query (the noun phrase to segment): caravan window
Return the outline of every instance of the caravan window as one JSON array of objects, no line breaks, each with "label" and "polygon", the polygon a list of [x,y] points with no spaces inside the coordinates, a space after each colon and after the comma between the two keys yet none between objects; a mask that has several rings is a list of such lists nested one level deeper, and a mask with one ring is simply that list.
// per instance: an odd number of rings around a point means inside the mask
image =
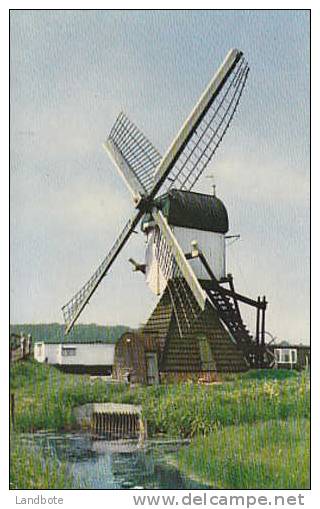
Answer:
[{"label": "caravan window", "polygon": [[76,354],[76,348],[74,347],[62,347],[62,356],[75,356]]},{"label": "caravan window", "polygon": [[297,362],[297,351],[296,349],[284,348],[274,350],[275,358],[277,363],[286,364],[296,364]]},{"label": "caravan window", "polygon": [[297,363],[297,350],[295,349],[291,349],[291,356],[292,362],[293,364]]}]

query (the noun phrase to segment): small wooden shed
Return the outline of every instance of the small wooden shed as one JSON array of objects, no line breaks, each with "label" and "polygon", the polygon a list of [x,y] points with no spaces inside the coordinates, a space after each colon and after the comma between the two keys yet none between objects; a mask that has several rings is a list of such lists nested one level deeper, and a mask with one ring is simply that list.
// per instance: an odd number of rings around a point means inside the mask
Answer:
[{"label": "small wooden shed", "polygon": [[159,339],[153,335],[145,335],[139,332],[125,332],[119,339],[115,347],[113,374],[115,379],[125,381],[132,383],[155,384],[159,383],[159,364],[161,348]]}]

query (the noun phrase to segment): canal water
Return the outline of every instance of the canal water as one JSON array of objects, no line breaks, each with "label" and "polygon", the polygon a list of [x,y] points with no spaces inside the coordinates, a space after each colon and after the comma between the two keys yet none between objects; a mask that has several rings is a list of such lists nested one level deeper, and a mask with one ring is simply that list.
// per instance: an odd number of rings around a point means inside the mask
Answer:
[{"label": "canal water", "polygon": [[67,465],[74,478],[74,487],[88,489],[207,489],[211,487],[186,477],[174,466],[174,459],[180,447],[187,447],[187,443],[183,441],[165,440],[146,440],[143,445],[134,440],[124,440],[110,441],[103,439],[94,439],[90,434],[69,434],[38,433],[24,437],[31,446],[41,450],[44,456],[49,456],[53,454]]}]

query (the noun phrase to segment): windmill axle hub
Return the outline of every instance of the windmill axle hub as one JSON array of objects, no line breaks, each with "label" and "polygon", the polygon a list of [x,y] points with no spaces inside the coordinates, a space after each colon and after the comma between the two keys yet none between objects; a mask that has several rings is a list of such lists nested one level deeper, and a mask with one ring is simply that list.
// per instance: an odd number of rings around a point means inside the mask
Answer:
[{"label": "windmill axle hub", "polygon": [[136,204],[136,208],[142,213],[151,212],[151,211],[154,206],[154,200],[149,196],[144,196],[146,195],[142,196]]}]

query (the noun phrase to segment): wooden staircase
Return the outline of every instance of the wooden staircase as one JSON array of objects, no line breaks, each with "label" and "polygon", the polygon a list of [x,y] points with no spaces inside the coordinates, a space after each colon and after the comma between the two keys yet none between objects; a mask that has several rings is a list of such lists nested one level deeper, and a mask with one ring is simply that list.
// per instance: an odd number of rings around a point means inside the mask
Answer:
[{"label": "wooden staircase", "polygon": [[218,315],[226,326],[235,341],[239,345],[244,345],[251,346],[254,342],[253,336],[250,334],[248,329],[243,322],[241,315],[237,306],[235,306],[230,297],[222,294],[218,288],[214,290],[205,290]]},{"label": "wooden staircase", "polygon": [[252,368],[261,367],[271,367],[274,363],[274,356],[272,351],[265,344],[261,344],[257,339],[252,336],[242,319],[237,299],[225,294],[224,288],[218,285],[214,285],[213,288],[206,288],[206,292],[213,306],[217,312],[219,317],[227,328],[234,340],[244,353],[247,361]]}]

